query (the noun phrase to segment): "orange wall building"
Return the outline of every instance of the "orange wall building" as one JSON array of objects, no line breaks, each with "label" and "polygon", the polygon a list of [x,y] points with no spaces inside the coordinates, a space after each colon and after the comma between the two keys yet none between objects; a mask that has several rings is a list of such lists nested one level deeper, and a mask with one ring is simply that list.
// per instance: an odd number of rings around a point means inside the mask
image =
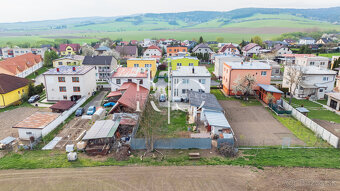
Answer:
[{"label": "orange wall building", "polygon": [[167,49],[167,54],[168,58],[170,56],[178,56],[178,54],[176,53],[181,52],[188,52],[188,48],[185,46],[168,46]]},{"label": "orange wall building", "polygon": [[[271,67],[269,64],[258,62],[227,62],[229,63],[224,63],[223,70],[223,79],[222,77],[223,91],[228,95],[235,95],[232,90],[236,80],[241,79],[245,76],[249,74],[255,76],[256,82],[256,84],[263,84],[270,85],[271,79]],[[259,86],[255,86],[253,90],[259,90]]]},{"label": "orange wall building", "polygon": [[258,85],[260,88],[257,94],[261,100],[265,102],[267,104],[269,104],[269,99],[267,99],[267,97],[269,93],[272,94],[273,98],[272,103],[274,103],[275,104],[277,100],[280,100],[283,93],[283,92],[279,90],[275,87],[271,85],[259,84]]}]

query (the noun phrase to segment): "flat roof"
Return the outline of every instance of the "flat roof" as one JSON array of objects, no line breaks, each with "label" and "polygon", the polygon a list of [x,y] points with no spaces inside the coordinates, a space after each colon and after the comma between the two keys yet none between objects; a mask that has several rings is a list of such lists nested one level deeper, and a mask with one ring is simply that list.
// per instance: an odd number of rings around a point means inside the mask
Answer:
[{"label": "flat roof", "polygon": [[216,126],[220,127],[231,128],[231,127],[225,116],[222,112],[218,111],[204,111],[204,114],[207,121],[210,126]]},{"label": "flat roof", "polygon": [[329,93],[325,94],[327,95],[334,98],[338,100],[340,100],[340,93]]},{"label": "flat roof", "polygon": [[275,87],[271,85],[261,84],[256,84],[263,89],[268,92],[278,93],[283,94],[283,92]]},{"label": "flat roof", "polygon": [[205,66],[177,66],[177,69],[172,71],[172,76],[177,77],[184,76],[201,77],[210,77],[211,75],[210,73]]},{"label": "flat roof", "polygon": [[263,69],[263,70],[267,69],[271,69],[271,66],[269,64],[261,62],[253,61],[251,62],[225,62],[225,64],[230,66],[233,69],[251,69],[256,70],[256,69],[260,70]]},{"label": "flat roof", "polygon": [[[137,78],[147,78],[148,76],[148,71],[142,68],[132,67],[119,67],[116,72],[115,71],[112,75],[112,78],[126,78],[130,77]],[[143,73],[142,71],[143,69]]]},{"label": "flat roof", "polygon": [[98,139],[105,138],[112,138],[114,135],[119,125],[120,121],[118,120],[115,121],[111,120],[98,120],[100,121],[96,121],[95,124],[91,127],[89,131],[88,130],[82,140]]},{"label": "flat roof", "polygon": [[60,114],[56,113],[48,112],[37,112],[33,114],[25,119],[14,126],[13,127],[13,128],[17,128],[34,129],[42,129],[57,118]]},{"label": "flat roof", "polygon": [[[48,71],[43,74],[44,75],[81,75],[85,74],[95,68],[92,66],[59,66],[61,67],[49,69]],[[72,69],[75,68],[75,70]]]}]

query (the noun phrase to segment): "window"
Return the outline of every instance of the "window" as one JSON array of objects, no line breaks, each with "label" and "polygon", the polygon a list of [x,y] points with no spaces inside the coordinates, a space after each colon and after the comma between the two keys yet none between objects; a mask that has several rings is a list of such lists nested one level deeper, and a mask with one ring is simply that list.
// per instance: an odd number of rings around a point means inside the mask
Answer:
[{"label": "window", "polygon": [[194,66],[194,64],[193,63],[189,63],[189,66]]},{"label": "window", "polygon": [[205,91],[201,89],[199,89],[199,92],[204,93]]},{"label": "window", "polygon": [[182,63],[177,63],[177,66],[182,66]]},{"label": "window", "polygon": [[79,77],[72,77],[72,82],[79,82]]},{"label": "window", "polygon": [[22,92],[18,91],[18,95],[19,94]]},{"label": "window", "polygon": [[201,84],[205,84],[206,80],[204,79],[199,79],[199,81]]},{"label": "window", "polygon": [[310,64],[312,67],[315,63],[314,62],[310,62]]},{"label": "window", "polygon": [[184,84],[188,84],[189,83],[189,79],[182,79],[182,83]]},{"label": "window", "polygon": [[174,89],[174,96],[178,96],[178,89]]},{"label": "window", "polygon": [[323,81],[328,81],[329,77],[323,77]]},{"label": "window", "polygon": [[320,65],[325,65],[325,62],[321,62]]},{"label": "window", "polygon": [[319,92],[323,92],[323,89],[319,89]]},{"label": "window", "polygon": [[22,90],[23,94],[25,92],[23,88]]},{"label": "window", "polygon": [[63,63],[62,62],[58,62],[59,65],[63,65]]},{"label": "window", "polygon": [[62,86],[60,86],[59,89],[60,92],[66,92],[66,87]]},{"label": "window", "polygon": [[58,77],[58,81],[61,82],[65,82],[65,77]]},{"label": "window", "polygon": [[139,84],[143,84],[143,79],[140,79]]},{"label": "window", "polygon": [[265,71],[261,71],[261,75],[264,76],[266,76],[267,72]]},{"label": "window", "polygon": [[128,82],[132,82],[132,79],[128,79]]},{"label": "window", "polygon": [[73,87],[73,91],[76,92],[80,92],[80,87]]},{"label": "window", "polygon": [[302,80],[305,80],[307,78],[304,76],[303,75]]},{"label": "window", "polygon": [[182,89],[182,94],[185,94],[187,91],[187,89]]},{"label": "window", "polygon": [[134,64],[134,67],[139,67],[139,64]]},{"label": "window", "polygon": [[116,79],[116,84],[121,84],[121,80],[120,79]]},{"label": "window", "polygon": [[67,100],[67,96],[65,94],[63,97],[64,100]]}]

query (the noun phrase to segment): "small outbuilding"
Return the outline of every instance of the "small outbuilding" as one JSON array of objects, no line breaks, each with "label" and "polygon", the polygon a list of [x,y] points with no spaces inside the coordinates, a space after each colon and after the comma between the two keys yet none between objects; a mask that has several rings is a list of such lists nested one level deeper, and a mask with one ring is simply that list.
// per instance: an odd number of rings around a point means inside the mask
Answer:
[{"label": "small outbuilding", "polygon": [[51,110],[52,108],[52,112],[59,113],[63,113],[65,111],[70,109],[76,102],[67,100],[61,100],[63,101],[59,101],[55,104],[50,107]]},{"label": "small outbuilding", "polygon": [[229,134],[233,135],[233,133],[230,125],[225,116],[222,112],[218,111],[214,111],[204,110],[203,113],[204,120],[205,124],[209,132],[210,130],[213,135],[218,135],[222,133]]},{"label": "small outbuilding", "polygon": [[[267,104],[269,104],[271,100],[274,105],[278,99],[279,100],[280,100],[283,93],[282,91],[271,85],[262,84],[258,84],[259,88],[260,87],[257,93],[260,99],[266,103]],[[267,95],[271,94],[272,96],[272,98],[271,98]]]}]

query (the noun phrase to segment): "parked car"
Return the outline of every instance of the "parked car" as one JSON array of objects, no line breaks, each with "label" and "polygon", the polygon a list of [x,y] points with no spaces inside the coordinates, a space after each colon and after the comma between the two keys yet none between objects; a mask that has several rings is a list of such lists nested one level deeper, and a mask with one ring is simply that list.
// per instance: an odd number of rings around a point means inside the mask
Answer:
[{"label": "parked car", "polygon": [[76,116],[82,116],[82,115],[84,112],[84,108],[80,107],[76,110],[75,115]]},{"label": "parked car", "polygon": [[95,113],[96,109],[96,107],[94,106],[90,106],[87,111],[87,115],[93,115]]},{"label": "parked car", "polygon": [[166,98],[165,94],[161,94],[159,98],[159,102],[165,102],[166,100]]},{"label": "parked car", "polygon": [[107,102],[109,103],[105,103],[104,106],[105,107],[111,107],[115,105],[115,103],[113,102]]},{"label": "parked car", "polygon": [[40,96],[38,95],[34,95],[30,97],[28,101],[29,103],[33,103],[39,100],[40,98]]}]

